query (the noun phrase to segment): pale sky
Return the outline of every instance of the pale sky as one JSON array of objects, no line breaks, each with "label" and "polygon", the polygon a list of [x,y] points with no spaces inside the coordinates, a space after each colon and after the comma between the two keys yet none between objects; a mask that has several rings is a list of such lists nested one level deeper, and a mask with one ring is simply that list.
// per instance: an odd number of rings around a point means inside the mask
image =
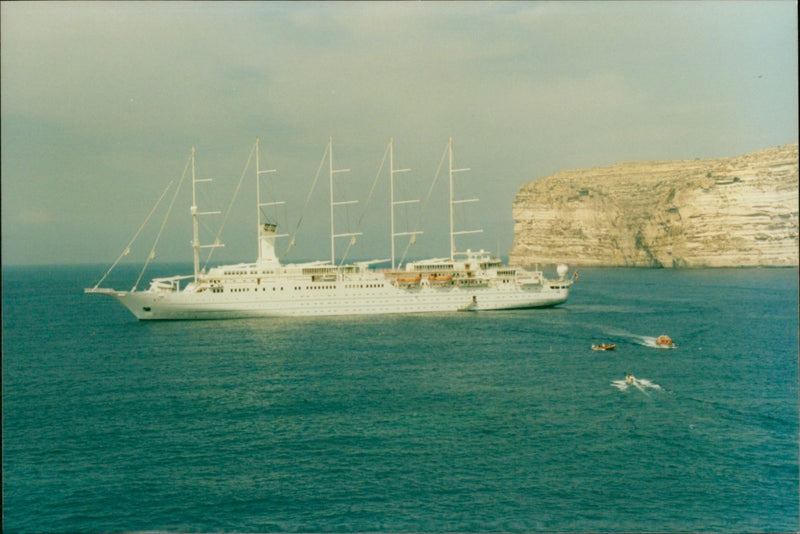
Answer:
[{"label": "pale sky", "polygon": [[[798,141],[797,2],[397,2],[315,3],[5,2],[1,3],[2,179],[2,260],[4,264],[111,263],[123,249],[168,183],[180,179],[191,148],[195,146],[198,177],[215,179],[199,197],[201,211],[226,210],[256,136],[261,138],[263,166],[277,169],[271,191],[287,205],[278,211],[284,231],[294,231],[330,136],[334,138],[334,166],[352,171],[337,175],[336,200],[360,200],[360,204],[337,209],[337,231],[363,231],[350,259],[389,258],[388,175],[385,171],[368,207],[365,202],[389,138],[394,137],[396,167],[413,169],[397,177],[402,199],[424,199],[450,136],[454,139],[457,166],[472,169],[457,175],[456,197],[481,199],[461,207],[457,230],[483,229],[483,233],[458,238],[459,249],[482,248],[506,256],[513,242],[512,202],[521,185],[564,169],[606,165],[621,161],[726,157]],[[255,260],[255,185],[250,168],[222,237],[227,247],[216,253],[220,261]],[[326,167],[287,261],[330,258]],[[424,213],[413,257],[448,255],[447,178],[442,174]],[[155,255],[162,261],[191,261],[190,197],[184,188]],[[143,262],[161,222],[159,218],[147,229],[125,260]],[[396,231],[411,230],[417,217],[411,204],[398,217]],[[206,217],[211,233],[222,218]],[[337,241],[337,251],[345,251],[347,241]]]}]

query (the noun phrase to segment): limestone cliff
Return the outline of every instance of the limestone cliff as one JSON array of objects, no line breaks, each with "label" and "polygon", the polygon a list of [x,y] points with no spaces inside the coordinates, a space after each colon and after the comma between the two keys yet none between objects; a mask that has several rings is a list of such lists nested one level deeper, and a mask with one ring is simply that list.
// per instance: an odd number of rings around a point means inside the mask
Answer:
[{"label": "limestone cliff", "polygon": [[585,265],[673,267],[798,266],[798,144],[795,143],[731,158],[624,163],[598,168],[565,171],[525,184],[514,200],[515,240],[510,253],[510,263],[521,265],[557,263]]}]

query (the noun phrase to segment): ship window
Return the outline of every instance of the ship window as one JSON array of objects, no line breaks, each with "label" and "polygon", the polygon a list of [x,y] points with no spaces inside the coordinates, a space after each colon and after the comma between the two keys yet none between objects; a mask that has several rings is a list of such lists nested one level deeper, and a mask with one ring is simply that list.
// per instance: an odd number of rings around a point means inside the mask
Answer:
[{"label": "ship window", "polygon": [[143,307],[143,310],[146,312],[150,312],[151,310],[151,308],[149,307]]}]

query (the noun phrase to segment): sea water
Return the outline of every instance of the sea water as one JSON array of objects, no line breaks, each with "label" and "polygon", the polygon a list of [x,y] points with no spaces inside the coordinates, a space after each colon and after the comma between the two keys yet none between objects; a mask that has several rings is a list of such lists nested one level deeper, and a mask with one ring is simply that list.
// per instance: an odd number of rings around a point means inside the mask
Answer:
[{"label": "sea water", "polygon": [[[583,269],[567,304],[542,310],[397,316],[141,323],[110,298],[82,293],[104,270],[100,267],[3,268],[3,531],[20,533],[148,531],[209,532],[497,531],[762,532],[798,530],[798,269],[683,270]],[[658,350],[653,341],[660,333],[671,336],[678,348]],[[592,352],[592,343],[616,342],[615,351]]]}]

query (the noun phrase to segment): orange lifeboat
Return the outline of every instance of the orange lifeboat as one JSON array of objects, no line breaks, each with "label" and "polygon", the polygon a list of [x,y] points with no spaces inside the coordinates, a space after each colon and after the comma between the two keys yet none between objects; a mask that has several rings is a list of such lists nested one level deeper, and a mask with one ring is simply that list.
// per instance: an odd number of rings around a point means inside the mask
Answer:
[{"label": "orange lifeboat", "polygon": [[658,347],[665,348],[673,348],[674,344],[670,337],[666,335],[660,335],[655,342]]}]

